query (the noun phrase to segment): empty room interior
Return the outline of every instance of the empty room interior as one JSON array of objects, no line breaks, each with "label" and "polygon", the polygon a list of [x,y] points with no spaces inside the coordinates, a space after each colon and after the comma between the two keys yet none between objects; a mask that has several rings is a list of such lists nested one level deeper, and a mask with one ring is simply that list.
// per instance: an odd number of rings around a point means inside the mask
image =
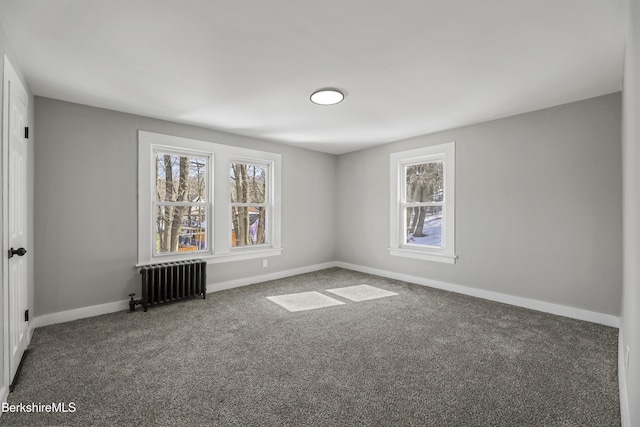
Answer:
[{"label": "empty room interior", "polygon": [[0,52],[2,56],[2,302],[0,308],[3,336],[0,425],[547,425],[640,426],[640,347],[640,0],[485,1],[451,0],[277,2],[38,0],[0,0]]}]

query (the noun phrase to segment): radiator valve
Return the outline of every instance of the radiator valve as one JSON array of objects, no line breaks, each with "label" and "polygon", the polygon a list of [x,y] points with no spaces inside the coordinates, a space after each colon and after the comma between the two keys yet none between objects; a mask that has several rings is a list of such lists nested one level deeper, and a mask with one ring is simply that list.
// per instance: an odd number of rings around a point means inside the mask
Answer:
[{"label": "radiator valve", "polygon": [[135,293],[129,293],[130,299],[129,303],[130,311],[134,311],[136,306],[136,305],[141,304],[141,300],[134,300]]}]

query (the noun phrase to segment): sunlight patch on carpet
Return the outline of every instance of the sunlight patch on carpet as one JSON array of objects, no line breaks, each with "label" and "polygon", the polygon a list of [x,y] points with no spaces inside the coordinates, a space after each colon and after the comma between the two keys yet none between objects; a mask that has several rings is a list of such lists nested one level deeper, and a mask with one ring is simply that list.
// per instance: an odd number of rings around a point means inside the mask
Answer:
[{"label": "sunlight patch on carpet", "polygon": [[271,301],[281,306],[291,312],[303,311],[345,304],[345,303],[322,294],[318,292],[313,291],[311,292],[306,292],[291,294],[267,297]]},{"label": "sunlight patch on carpet", "polygon": [[326,291],[350,300],[356,302],[398,295],[397,293],[374,287],[369,285],[363,284],[364,285],[359,285],[341,288],[331,289]]}]

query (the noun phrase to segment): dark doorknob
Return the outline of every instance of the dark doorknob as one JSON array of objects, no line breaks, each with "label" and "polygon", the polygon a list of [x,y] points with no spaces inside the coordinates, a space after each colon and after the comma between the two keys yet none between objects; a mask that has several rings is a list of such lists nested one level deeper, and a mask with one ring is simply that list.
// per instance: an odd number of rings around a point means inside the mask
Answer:
[{"label": "dark doorknob", "polygon": [[26,249],[22,248],[20,248],[16,250],[12,248],[9,251],[9,258],[12,258],[14,255],[23,256],[27,253]]}]

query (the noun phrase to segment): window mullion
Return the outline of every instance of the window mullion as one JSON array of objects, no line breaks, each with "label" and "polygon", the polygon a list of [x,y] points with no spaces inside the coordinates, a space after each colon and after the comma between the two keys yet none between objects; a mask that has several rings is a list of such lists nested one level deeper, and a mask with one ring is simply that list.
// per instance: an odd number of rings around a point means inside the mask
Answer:
[{"label": "window mullion", "polygon": [[181,202],[161,201],[156,201],[153,203],[157,206],[175,206],[180,207],[197,206],[201,206],[205,207],[209,205],[209,203],[207,202]]},{"label": "window mullion", "polygon": [[401,204],[403,205],[402,206],[407,208],[412,207],[416,207],[427,206],[425,207],[434,206],[445,206],[445,202],[413,202],[409,203],[405,202]]},{"label": "window mullion", "polygon": [[234,202],[230,202],[230,205],[234,207],[269,207],[273,205],[269,203],[246,203]]}]

